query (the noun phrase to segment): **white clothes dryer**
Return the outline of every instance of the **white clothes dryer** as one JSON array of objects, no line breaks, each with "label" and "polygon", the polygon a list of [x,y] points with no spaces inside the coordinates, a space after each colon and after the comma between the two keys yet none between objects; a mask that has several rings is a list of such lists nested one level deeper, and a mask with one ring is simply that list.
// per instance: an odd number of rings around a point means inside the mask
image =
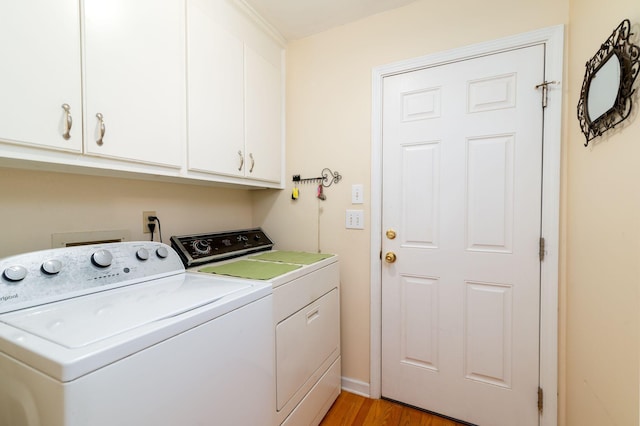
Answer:
[{"label": "white clothes dryer", "polygon": [[276,401],[273,408],[276,426],[315,426],[319,424],[338,396],[341,390],[340,301],[340,277],[338,256],[334,254],[293,251],[272,250],[274,243],[261,228],[247,229],[171,237],[171,242],[188,270],[198,274],[241,282],[247,280],[258,279],[272,286],[274,311],[273,328],[276,356]]}]

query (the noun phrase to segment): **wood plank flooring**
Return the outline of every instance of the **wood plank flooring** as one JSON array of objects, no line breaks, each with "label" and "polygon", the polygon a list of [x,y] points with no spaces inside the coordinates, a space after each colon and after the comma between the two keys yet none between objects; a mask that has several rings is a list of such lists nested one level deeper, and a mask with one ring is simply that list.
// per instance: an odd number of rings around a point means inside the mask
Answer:
[{"label": "wood plank flooring", "polygon": [[320,426],[433,426],[463,426],[462,424],[417,410],[406,406],[379,399],[369,399],[343,390],[330,410],[320,424]]}]

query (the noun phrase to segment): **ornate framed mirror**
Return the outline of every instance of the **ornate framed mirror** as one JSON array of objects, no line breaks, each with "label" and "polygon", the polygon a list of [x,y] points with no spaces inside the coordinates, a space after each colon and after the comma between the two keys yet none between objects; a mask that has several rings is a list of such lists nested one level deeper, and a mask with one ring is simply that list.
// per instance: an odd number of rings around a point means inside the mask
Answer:
[{"label": "ornate framed mirror", "polygon": [[634,92],[633,85],[640,68],[640,48],[629,41],[631,34],[631,25],[629,20],[625,18],[602,45],[598,51],[586,64],[586,69],[580,97],[577,108],[577,116],[586,139],[585,146],[594,138],[613,128],[628,117],[631,113],[632,103],[631,97]]}]

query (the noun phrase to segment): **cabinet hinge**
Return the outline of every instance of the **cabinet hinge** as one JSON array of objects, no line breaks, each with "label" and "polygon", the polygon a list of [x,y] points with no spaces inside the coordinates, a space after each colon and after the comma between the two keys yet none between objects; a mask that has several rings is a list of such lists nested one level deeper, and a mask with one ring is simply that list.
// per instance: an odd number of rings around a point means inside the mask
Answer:
[{"label": "cabinet hinge", "polygon": [[545,257],[545,240],[542,236],[539,240],[539,257],[540,261],[543,261]]},{"label": "cabinet hinge", "polygon": [[542,108],[546,108],[548,104],[548,86],[551,84],[558,84],[560,83],[556,81],[552,81],[548,82],[546,81],[542,83],[535,86],[536,89],[542,88]]},{"label": "cabinet hinge", "polygon": [[543,389],[540,387],[538,387],[538,401],[537,403],[539,412],[542,413],[543,409]]}]

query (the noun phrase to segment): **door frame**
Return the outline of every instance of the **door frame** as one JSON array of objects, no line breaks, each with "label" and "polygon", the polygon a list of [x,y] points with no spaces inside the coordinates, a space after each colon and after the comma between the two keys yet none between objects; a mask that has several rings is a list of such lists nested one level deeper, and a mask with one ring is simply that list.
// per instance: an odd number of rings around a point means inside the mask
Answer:
[{"label": "door frame", "polygon": [[[381,273],[382,225],[382,103],[383,81],[385,77],[426,68],[539,44],[545,44],[545,81],[562,82],[563,73],[564,26],[559,25],[499,39],[372,68],[372,130],[371,165],[371,244],[370,367],[369,395],[373,398],[381,398],[382,329],[381,294],[382,277]],[[558,409],[558,305],[559,249],[560,177],[561,152],[562,84],[549,85],[549,98],[543,117],[544,126],[543,135],[542,210],[541,236],[545,238],[545,257],[541,265],[540,324],[540,386],[544,391],[544,409],[540,418],[540,426],[556,426]]]}]

